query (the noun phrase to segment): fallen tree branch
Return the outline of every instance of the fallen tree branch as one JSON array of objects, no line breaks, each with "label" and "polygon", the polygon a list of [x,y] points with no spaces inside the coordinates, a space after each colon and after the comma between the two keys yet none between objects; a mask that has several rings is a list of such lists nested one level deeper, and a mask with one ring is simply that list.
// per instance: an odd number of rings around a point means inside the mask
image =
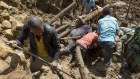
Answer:
[{"label": "fallen tree branch", "polygon": [[77,36],[75,37],[70,37],[60,38],[60,40],[64,40],[73,39],[78,39],[82,37],[83,36]]},{"label": "fallen tree branch", "polygon": [[51,24],[56,21],[59,17],[61,17],[69,10],[76,5],[76,2],[75,1],[67,7],[54,17],[54,18],[49,21],[50,25]]}]

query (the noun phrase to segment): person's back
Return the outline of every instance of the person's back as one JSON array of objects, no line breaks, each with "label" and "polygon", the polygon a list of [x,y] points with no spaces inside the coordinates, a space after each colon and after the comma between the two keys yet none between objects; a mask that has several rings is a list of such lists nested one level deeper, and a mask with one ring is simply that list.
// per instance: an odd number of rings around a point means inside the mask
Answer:
[{"label": "person's back", "polygon": [[116,29],[118,29],[118,23],[117,19],[109,15],[106,16],[98,21],[98,30],[100,35],[98,41],[110,41],[114,42],[114,40],[116,33]]},{"label": "person's back", "polygon": [[98,37],[99,37],[97,33],[93,32],[89,33],[84,36],[80,39],[75,42],[78,43],[84,47],[84,48],[88,49],[88,45],[89,46],[93,43],[97,43],[98,41]]},{"label": "person's back", "polygon": [[103,10],[103,14],[104,18],[100,19],[98,22],[99,40],[98,38],[99,44],[102,48],[103,49],[101,49],[104,55],[103,70],[104,76],[106,76],[106,72],[108,68],[110,65],[110,59],[113,53],[115,45],[114,40],[115,42],[116,31],[118,34],[119,25],[118,27],[118,22],[116,18],[110,16],[110,9],[109,7],[105,7]]}]

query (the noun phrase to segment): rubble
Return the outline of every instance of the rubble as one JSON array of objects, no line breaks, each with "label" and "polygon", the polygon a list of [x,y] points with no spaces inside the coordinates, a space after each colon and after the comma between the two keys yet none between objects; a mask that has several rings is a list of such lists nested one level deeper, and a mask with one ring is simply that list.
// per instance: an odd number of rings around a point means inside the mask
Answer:
[{"label": "rubble", "polygon": [[11,23],[7,20],[6,20],[2,22],[2,28],[5,29],[11,29]]},{"label": "rubble", "polygon": [[[47,3],[44,2],[45,0],[18,0],[1,0],[0,3],[0,34],[1,34],[0,38],[5,37],[11,40],[14,40],[19,33],[22,27],[29,17],[33,16],[37,16],[42,18],[41,19],[47,22],[49,22],[55,17],[58,12],[56,9],[60,11],[64,9],[60,6],[62,5],[57,6],[53,5],[54,1],[55,0],[47,0],[51,2],[51,3],[45,2]],[[31,74],[30,67],[30,58],[25,55],[23,51],[12,48],[7,45],[0,40],[0,79],[32,79],[33,76],[39,73],[40,72],[32,73]],[[96,58],[95,53],[92,52],[85,61],[86,69],[87,67],[88,76],[89,76],[93,79],[139,79],[139,73],[137,74],[132,74],[128,71],[127,71],[122,74],[119,73],[119,72],[121,68],[121,63],[119,62],[114,61],[113,56],[112,60],[111,64],[112,63],[107,76],[106,78],[102,77],[101,69],[102,63],[103,62],[101,58]],[[72,73],[77,78],[75,79],[80,79],[81,77],[78,67],[72,67],[71,64],[72,54],[71,54],[67,56],[60,56],[60,63],[62,70],[69,72],[67,73]],[[106,0],[107,3],[116,5],[116,15],[120,23],[121,23],[121,21],[125,20],[126,15],[128,6],[128,1],[124,1],[114,0],[116,1]],[[63,27],[59,25],[59,19],[56,18],[51,22],[55,25],[57,25],[61,27],[56,29],[59,33],[58,38],[63,37],[68,35],[72,29],[71,25],[74,21],[74,20],[67,17],[64,17]],[[139,22],[140,11],[139,6],[140,1],[136,1],[132,3],[131,2],[131,7],[128,18],[129,23],[134,27],[136,27]],[[58,74],[54,74],[51,69],[47,66],[46,65],[47,69],[40,75],[40,79],[61,79],[59,75]],[[80,8],[76,8],[76,15],[80,15]],[[65,75],[63,75],[65,79],[71,79],[70,77],[64,74]],[[23,46],[25,48],[30,45],[25,44],[27,45]],[[88,18],[83,19],[87,21]],[[64,48],[64,44],[60,44],[63,46]],[[43,5],[47,4],[50,6]],[[74,19],[78,17],[73,17]],[[89,19],[91,18],[89,15]],[[66,13],[69,14],[69,12]],[[36,5],[41,5],[39,6]],[[53,21],[56,20],[55,22]]]},{"label": "rubble", "polygon": [[8,5],[2,1],[0,1],[0,9],[4,9],[2,10],[7,9],[8,9]]}]

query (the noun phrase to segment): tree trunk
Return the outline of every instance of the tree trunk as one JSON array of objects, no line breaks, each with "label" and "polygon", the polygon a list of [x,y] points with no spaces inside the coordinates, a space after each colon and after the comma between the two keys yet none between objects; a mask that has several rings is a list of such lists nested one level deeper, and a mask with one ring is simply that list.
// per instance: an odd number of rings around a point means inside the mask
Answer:
[{"label": "tree trunk", "polygon": [[88,78],[88,74],[85,70],[84,63],[81,53],[80,48],[79,46],[76,46],[76,58],[78,65],[78,66],[81,76],[82,79],[90,79]]}]

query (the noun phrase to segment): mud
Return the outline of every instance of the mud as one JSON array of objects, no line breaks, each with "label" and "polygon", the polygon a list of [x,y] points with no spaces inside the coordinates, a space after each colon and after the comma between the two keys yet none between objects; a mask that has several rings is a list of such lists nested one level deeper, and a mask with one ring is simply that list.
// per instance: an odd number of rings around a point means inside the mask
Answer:
[{"label": "mud", "polygon": [[[23,53],[25,52],[15,49],[11,48],[1,41],[0,42],[0,79],[31,79],[34,77],[37,79],[73,79],[65,74],[61,73],[61,75],[60,75],[53,73],[51,69],[47,66],[47,70],[43,71],[43,72],[41,75],[40,72],[31,73],[29,65],[30,65],[29,60],[30,62],[30,57],[27,55]],[[47,22],[55,16],[55,15],[60,12],[50,4],[55,4],[55,0],[7,0],[0,0],[4,2],[9,6],[15,7],[7,10],[9,14],[9,15],[13,17],[19,21],[22,21],[22,23],[25,23],[27,19],[31,16],[36,16],[40,17],[43,21]],[[101,56],[97,54],[100,53],[100,50],[91,50],[84,59],[87,71],[90,78],[91,79],[140,79],[140,73],[135,74],[130,72],[129,69],[125,70],[125,72],[121,73],[120,72],[121,68],[121,64],[119,61],[118,57],[114,55],[112,58],[110,67],[106,77],[102,77],[103,75],[101,69],[103,60]],[[129,1],[125,0],[105,0],[105,3],[108,4],[114,5],[113,10],[114,12],[114,7],[116,8],[114,16],[118,19],[120,23],[124,20],[125,20],[126,14],[127,14]],[[72,74],[77,78],[75,79],[81,79],[78,67],[73,67],[71,62],[73,55],[73,54],[75,51],[70,54],[66,56],[60,56],[60,62],[59,60],[60,65],[59,67],[66,72]],[[138,26],[140,18],[140,1],[138,0],[131,2],[130,12],[128,14],[128,18],[127,18],[130,25],[134,27]],[[72,2],[71,0],[64,0],[63,6],[62,6],[59,4],[57,4],[61,2],[60,0],[57,0],[56,6],[61,9],[62,9]],[[63,25],[67,24],[73,21],[73,19],[72,19],[67,16],[65,16],[63,21]],[[14,37],[10,38],[10,40],[15,39],[15,38],[18,34],[21,28],[17,29],[14,29]],[[74,17],[73,15],[74,18],[78,16],[80,14],[81,6],[76,8],[76,13]],[[24,47],[25,49],[29,50],[28,40],[27,42],[26,40]],[[59,19],[53,24],[59,26],[60,28],[60,19]],[[5,34],[1,33],[0,38],[1,39],[4,35]],[[4,11],[0,9],[0,12]],[[67,12],[70,14],[71,14],[71,12]],[[60,42],[63,43],[63,42],[64,41]],[[4,28],[3,31],[5,30]]]}]

